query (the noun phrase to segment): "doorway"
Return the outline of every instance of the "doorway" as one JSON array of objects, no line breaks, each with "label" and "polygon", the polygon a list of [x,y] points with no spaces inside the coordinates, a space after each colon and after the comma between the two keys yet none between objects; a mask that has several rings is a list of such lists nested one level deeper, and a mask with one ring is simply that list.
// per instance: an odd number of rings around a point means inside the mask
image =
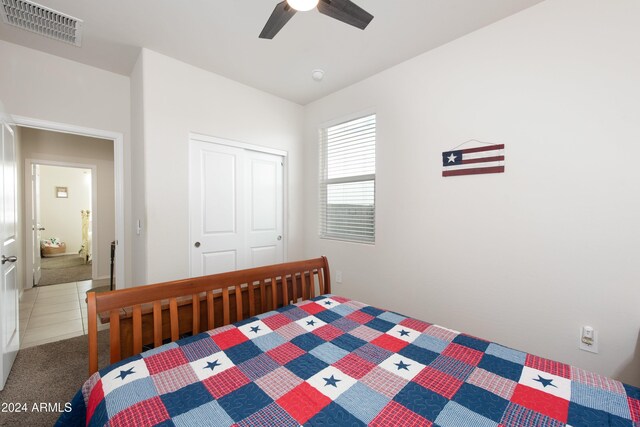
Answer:
[{"label": "doorway", "polygon": [[[45,286],[89,280],[97,277],[97,264],[93,262],[93,247],[100,244],[100,240],[95,240],[97,224],[93,219],[97,200],[96,166],[28,159],[25,170],[30,172],[31,191],[31,208],[25,210],[27,229],[31,225],[31,238],[32,244],[26,260],[26,269],[32,271],[32,281],[34,286]],[[28,185],[27,176],[24,185]]]}]

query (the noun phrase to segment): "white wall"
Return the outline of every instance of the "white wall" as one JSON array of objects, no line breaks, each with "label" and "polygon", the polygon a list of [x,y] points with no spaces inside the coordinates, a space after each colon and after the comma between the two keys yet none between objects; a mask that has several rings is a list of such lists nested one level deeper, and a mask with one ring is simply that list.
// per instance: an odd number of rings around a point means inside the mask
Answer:
[{"label": "white wall", "polygon": [[[82,235],[81,231],[82,223],[81,210],[87,210],[92,211],[91,200],[91,169],[72,168],[44,165],[40,165],[39,170],[41,191],[40,196],[40,223],[47,229],[43,232],[42,239],[47,239],[55,237],[66,243],[66,254],[78,254],[82,244]],[[58,198],[56,194],[56,187],[67,187],[67,198]]]},{"label": "white wall", "polygon": [[[94,256],[93,262],[97,264],[97,277],[110,277],[110,243],[115,239],[115,211],[113,141],[76,135],[26,128],[21,128],[22,165],[25,159],[33,159],[57,162],[67,162],[86,165],[95,165],[97,173],[96,181],[97,189],[97,212],[94,212],[97,223],[97,234],[94,239],[92,251]],[[43,225],[48,229],[43,232],[43,238],[49,238],[54,230],[45,222],[43,217]],[[72,218],[79,220],[79,211],[77,206]],[[42,195],[51,195],[48,189],[42,186]],[[24,174],[18,178],[23,192]],[[67,252],[73,252],[79,249],[67,245]],[[63,203],[64,199],[57,199]]]},{"label": "white wall", "polygon": [[[6,42],[0,40],[0,98],[4,102],[6,111],[10,114],[36,119],[68,124],[120,133],[124,134],[124,183],[131,183],[130,140],[130,90],[128,77],[106,71]],[[125,281],[130,284],[132,275],[132,266],[136,266],[136,255],[131,249],[131,186],[125,185],[124,197],[125,219]]]},{"label": "white wall", "polygon": [[[304,243],[307,256],[327,255],[333,271],[343,270],[344,285],[334,284],[334,292],[378,305],[640,385],[640,265],[636,251],[640,244],[640,201],[636,193],[640,172],[635,160],[640,156],[640,26],[636,25],[640,10],[639,1],[550,0],[411,60],[307,106],[305,110],[305,215],[308,219]],[[317,129],[323,122],[370,108],[378,112],[376,245],[372,246],[326,241],[317,238]],[[506,144],[506,174],[441,178],[441,153],[471,138]],[[600,354],[578,351],[578,328],[588,323],[600,333]]]},{"label": "white wall", "polygon": [[188,141],[189,131],[287,151],[289,160],[288,177],[288,190],[289,202],[287,231],[288,259],[302,259],[302,221],[302,146],[301,142],[303,111],[302,107],[293,103],[143,48],[141,70],[142,76],[143,88],[143,107],[144,168],[146,219],[147,281],[154,282],[183,278],[189,275],[189,246],[188,185]]}]

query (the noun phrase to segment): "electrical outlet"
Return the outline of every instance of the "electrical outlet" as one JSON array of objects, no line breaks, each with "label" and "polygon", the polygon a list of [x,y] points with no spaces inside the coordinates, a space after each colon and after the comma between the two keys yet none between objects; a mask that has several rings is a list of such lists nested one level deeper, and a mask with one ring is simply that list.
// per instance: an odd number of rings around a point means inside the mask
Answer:
[{"label": "electrical outlet", "polygon": [[599,351],[598,346],[598,336],[597,331],[595,331],[593,327],[585,325],[581,328],[580,332],[579,341],[579,348],[582,350],[598,354]]},{"label": "electrical outlet", "polygon": [[336,275],[335,277],[336,283],[341,284],[343,280],[342,271],[340,270],[336,270]]}]

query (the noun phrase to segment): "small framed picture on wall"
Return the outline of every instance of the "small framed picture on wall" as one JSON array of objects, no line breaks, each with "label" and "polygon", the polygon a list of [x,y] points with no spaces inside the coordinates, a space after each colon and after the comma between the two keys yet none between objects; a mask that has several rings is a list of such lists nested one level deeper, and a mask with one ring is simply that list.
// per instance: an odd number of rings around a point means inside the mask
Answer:
[{"label": "small framed picture on wall", "polygon": [[59,198],[68,198],[68,194],[67,187],[56,187],[56,197]]}]

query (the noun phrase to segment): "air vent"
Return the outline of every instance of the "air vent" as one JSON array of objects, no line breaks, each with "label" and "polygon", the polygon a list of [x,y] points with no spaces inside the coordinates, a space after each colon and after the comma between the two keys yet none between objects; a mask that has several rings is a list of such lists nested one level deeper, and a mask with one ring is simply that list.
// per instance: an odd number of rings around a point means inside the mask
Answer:
[{"label": "air vent", "polygon": [[77,46],[81,46],[81,32],[83,21],[81,20],[29,1],[21,0],[0,0],[1,7],[0,12],[5,23],[60,41]]}]

